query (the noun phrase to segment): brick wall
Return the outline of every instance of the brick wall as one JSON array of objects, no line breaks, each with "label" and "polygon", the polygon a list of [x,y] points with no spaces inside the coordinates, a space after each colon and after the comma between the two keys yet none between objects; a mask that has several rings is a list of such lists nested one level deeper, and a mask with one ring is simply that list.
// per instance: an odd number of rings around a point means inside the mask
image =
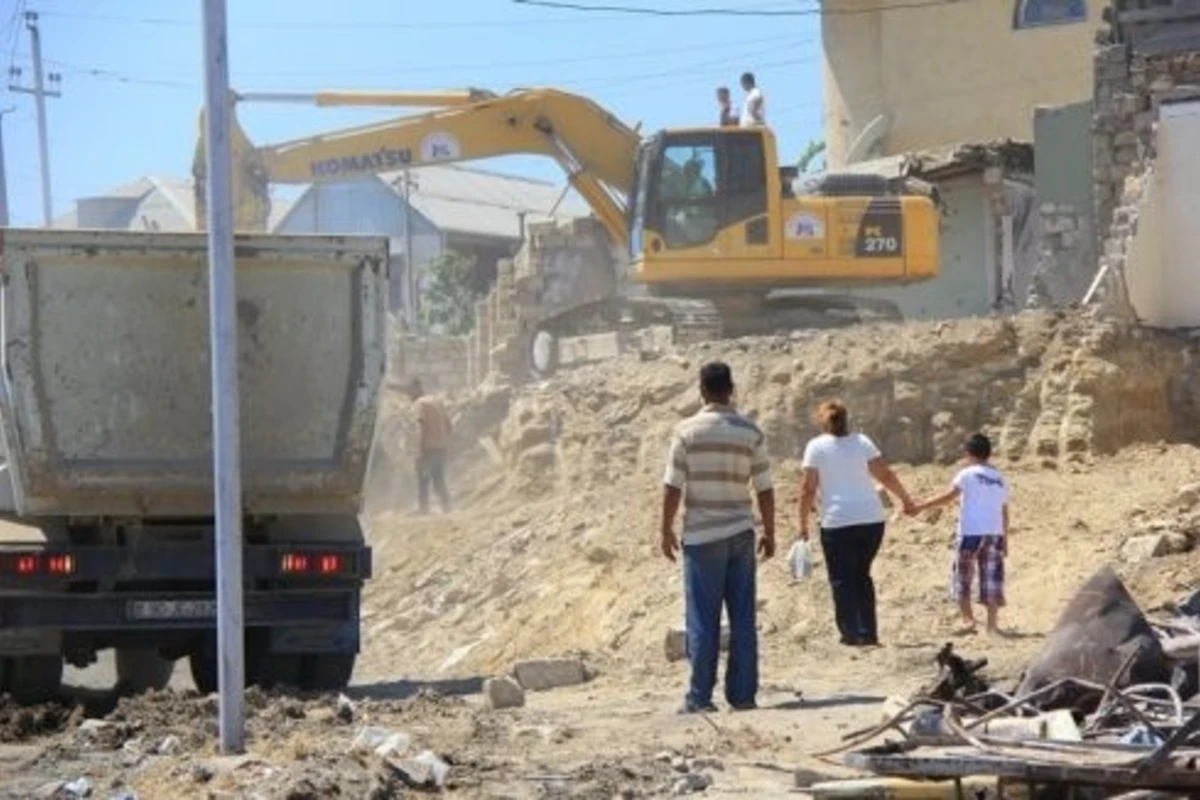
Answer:
[{"label": "brick wall", "polygon": [[458,393],[473,387],[470,374],[470,337],[442,336],[421,336],[396,332],[391,336],[388,367],[388,383],[400,388],[413,378],[417,377],[428,392],[448,395]]}]

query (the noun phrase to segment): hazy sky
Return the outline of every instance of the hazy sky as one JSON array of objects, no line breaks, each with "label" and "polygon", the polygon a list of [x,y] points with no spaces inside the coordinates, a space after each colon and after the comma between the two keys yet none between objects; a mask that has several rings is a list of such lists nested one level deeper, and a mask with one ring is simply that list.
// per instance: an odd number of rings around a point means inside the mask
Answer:
[{"label": "hazy sky", "polygon": [[[524,86],[550,86],[589,95],[630,124],[641,121],[644,130],[713,122],[713,87],[728,83],[738,98],[737,77],[744,69],[755,71],[766,94],[768,120],[779,136],[783,159],[794,162],[809,139],[820,136],[821,81],[819,17],[730,18],[712,17],[666,18],[548,10],[500,0],[342,0],[229,0],[232,85],[242,91],[342,89],[424,89],[474,86],[499,91]],[[55,216],[71,209],[75,197],[94,195],[143,175],[188,176],[202,96],[201,0],[0,0],[0,66],[22,69],[21,82],[32,84],[29,35],[21,13],[39,11],[45,69],[62,74],[62,98],[47,100]],[[11,216],[13,225],[40,225],[41,207],[35,109],[32,96],[8,92],[6,79],[0,107],[16,109],[3,117]],[[396,109],[345,111],[281,105],[249,105],[238,111],[251,140],[265,144],[399,114]],[[554,163],[521,158],[490,162],[491,167],[557,180],[562,177]],[[731,8],[817,10],[818,0],[723,0]],[[646,0],[631,4],[681,10],[702,6],[700,0]]]}]

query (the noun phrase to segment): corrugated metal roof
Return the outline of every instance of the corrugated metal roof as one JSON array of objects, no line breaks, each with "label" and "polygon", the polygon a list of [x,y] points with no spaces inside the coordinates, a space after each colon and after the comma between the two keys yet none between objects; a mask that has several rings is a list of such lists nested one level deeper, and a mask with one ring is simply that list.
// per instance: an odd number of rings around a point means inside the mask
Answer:
[{"label": "corrugated metal roof", "polygon": [[[414,184],[410,191],[410,202],[413,208],[443,231],[516,239],[520,236],[520,213],[525,212],[526,222],[587,216],[591,210],[573,190],[564,195],[562,185],[460,165],[436,165],[414,169],[410,174]],[[399,196],[403,195],[402,171],[380,175]]]}]

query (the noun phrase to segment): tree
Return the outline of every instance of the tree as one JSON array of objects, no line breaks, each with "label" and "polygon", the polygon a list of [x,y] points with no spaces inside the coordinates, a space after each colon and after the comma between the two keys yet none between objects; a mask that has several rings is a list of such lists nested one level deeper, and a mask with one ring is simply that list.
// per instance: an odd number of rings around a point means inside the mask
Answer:
[{"label": "tree", "polygon": [[807,145],[798,162],[797,166],[799,173],[808,173],[815,159],[825,151],[826,145],[823,140],[810,140]]},{"label": "tree", "polygon": [[465,335],[474,328],[474,304],[487,293],[477,273],[475,258],[447,251],[426,266],[422,294],[421,322],[427,330],[446,335]]}]

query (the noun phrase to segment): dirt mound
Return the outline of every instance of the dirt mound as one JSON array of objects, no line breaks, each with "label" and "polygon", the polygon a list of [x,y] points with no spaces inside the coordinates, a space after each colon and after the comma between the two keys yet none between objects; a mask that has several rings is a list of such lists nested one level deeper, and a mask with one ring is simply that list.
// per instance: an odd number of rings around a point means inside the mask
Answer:
[{"label": "dirt mound", "polygon": [[[703,344],[657,359],[622,358],[570,372],[519,390],[495,388],[458,402],[456,418],[499,422],[461,427],[451,487],[470,508],[459,513],[423,520],[390,515],[374,519],[371,537],[381,568],[367,590],[362,675],[399,663],[425,677],[502,672],[519,658],[582,650],[621,671],[659,668],[666,629],[680,624],[683,610],[677,573],[654,556],[660,473],[671,426],[700,407],[694,377],[701,362],[719,357],[733,366],[739,406],[763,426],[776,459],[781,538],[794,526],[795,457],[812,430],[810,411],[822,400],[837,395],[850,402],[855,424],[876,438],[891,461],[916,465],[901,472],[918,493],[943,486],[964,434],[982,428],[997,440],[1002,466],[1015,474],[1018,528],[1013,582],[1039,599],[1021,624],[1050,626],[1061,593],[1020,571],[1023,561],[1040,576],[1052,565],[1068,580],[1081,580],[1121,548],[1126,509],[1112,492],[1157,499],[1190,479],[1191,447],[1163,453],[1136,449],[1139,443],[1195,441],[1196,345],[1191,339],[1122,328],[1076,315],[1033,313],[1011,318],[867,327],[832,332]],[[949,522],[893,522],[879,565],[882,617],[891,634],[926,641],[931,620],[945,617]],[[832,630],[827,587],[820,582],[789,588],[782,567],[764,573],[760,617],[768,646],[824,648]],[[907,669],[906,653],[894,653],[898,667]],[[1025,653],[1019,641],[998,648]]]},{"label": "dirt mound", "polygon": [[0,743],[6,744],[25,741],[37,737],[60,732],[82,717],[82,711],[75,706],[58,703],[50,703],[34,706],[21,706],[6,695],[0,697]]}]

